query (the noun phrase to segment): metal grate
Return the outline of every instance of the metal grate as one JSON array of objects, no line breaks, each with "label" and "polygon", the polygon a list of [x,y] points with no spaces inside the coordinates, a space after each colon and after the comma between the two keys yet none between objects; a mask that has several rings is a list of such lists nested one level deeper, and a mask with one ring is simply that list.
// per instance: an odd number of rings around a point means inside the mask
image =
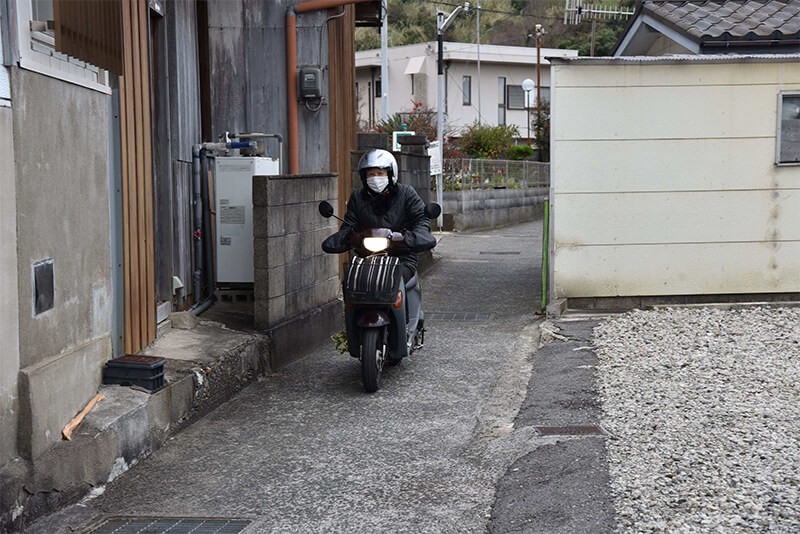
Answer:
[{"label": "metal grate", "polygon": [[84,532],[88,534],[198,534],[239,534],[253,521],[244,519],[208,518],[164,518],[142,517],[112,517],[104,520],[99,524]]},{"label": "metal grate", "polygon": [[601,428],[597,426],[535,426],[535,428],[541,435],[548,436],[554,436],[559,435],[568,436],[591,435],[605,436],[606,432]]},{"label": "metal grate", "polygon": [[522,252],[518,251],[480,251],[479,254],[482,255],[518,255]]},{"label": "metal grate", "polygon": [[425,314],[425,320],[452,321],[477,322],[483,322],[488,321],[490,315],[479,313],[458,313],[436,312],[430,312]]}]

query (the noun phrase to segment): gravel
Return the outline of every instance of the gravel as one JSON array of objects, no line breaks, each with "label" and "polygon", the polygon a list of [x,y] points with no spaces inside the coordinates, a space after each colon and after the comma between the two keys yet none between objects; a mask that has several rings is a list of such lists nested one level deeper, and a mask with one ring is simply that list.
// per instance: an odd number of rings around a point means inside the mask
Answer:
[{"label": "gravel", "polygon": [[800,307],[757,307],[740,309],[680,308],[632,312],[602,321],[594,331],[598,359],[597,376],[602,412],[601,424],[613,436],[606,441],[618,532],[753,532],[800,533]]}]

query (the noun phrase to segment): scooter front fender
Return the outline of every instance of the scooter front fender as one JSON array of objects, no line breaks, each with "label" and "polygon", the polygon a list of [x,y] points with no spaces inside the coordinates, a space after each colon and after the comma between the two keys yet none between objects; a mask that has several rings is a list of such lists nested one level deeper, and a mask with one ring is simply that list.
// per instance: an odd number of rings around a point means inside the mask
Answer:
[{"label": "scooter front fender", "polygon": [[356,321],[356,325],[361,328],[370,328],[381,327],[390,324],[389,314],[383,310],[368,309],[370,310],[365,310],[358,314]]}]

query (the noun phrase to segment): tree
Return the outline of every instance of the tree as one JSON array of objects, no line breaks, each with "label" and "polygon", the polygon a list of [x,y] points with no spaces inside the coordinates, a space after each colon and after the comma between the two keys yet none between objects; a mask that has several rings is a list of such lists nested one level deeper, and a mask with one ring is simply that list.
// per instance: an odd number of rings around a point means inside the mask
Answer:
[{"label": "tree", "polygon": [[541,109],[539,113],[534,112],[533,125],[535,135],[534,144],[538,151],[539,161],[545,162],[550,161],[550,107],[549,102],[542,102]]}]

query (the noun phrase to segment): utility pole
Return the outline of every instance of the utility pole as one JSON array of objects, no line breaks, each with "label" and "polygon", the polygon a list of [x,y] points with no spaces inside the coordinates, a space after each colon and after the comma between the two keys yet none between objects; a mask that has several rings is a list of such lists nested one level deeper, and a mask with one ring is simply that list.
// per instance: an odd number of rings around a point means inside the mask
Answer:
[{"label": "utility pole", "polygon": [[542,34],[546,33],[541,24],[536,24],[535,29],[537,53],[537,80],[536,84],[537,98],[537,121],[539,120],[541,112],[541,79],[540,46],[540,39]]},{"label": "utility pole", "polygon": [[[444,122],[443,105],[444,77],[443,47],[444,37],[444,33],[451,24],[456,16],[463,8],[459,5],[450,14],[445,17],[445,13],[441,11],[437,11],[438,55],[438,113],[437,138],[441,155],[441,169],[437,176],[437,202],[443,207],[443,180],[444,158],[443,133]],[[439,229],[443,228],[443,216],[441,212],[437,220]],[[465,7],[469,9],[469,4],[465,2]]]},{"label": "utility pole", "polygon": [[388,121],[388,61],[387,57],[388,39],[388,14],[387,9],[388,0],[382,0],[381,5],[382,18],[381,35],[381,103],[382,107],[381,118],[384,123]]},{"label": "utility pole", "polygon": [[481,108],[481,72],[480,49],[480,0],[477,0],[476,17],[477,22],[476,24],[477,46],[477,89],[478,111],[478,126],[480,126],[482,117]]}]

